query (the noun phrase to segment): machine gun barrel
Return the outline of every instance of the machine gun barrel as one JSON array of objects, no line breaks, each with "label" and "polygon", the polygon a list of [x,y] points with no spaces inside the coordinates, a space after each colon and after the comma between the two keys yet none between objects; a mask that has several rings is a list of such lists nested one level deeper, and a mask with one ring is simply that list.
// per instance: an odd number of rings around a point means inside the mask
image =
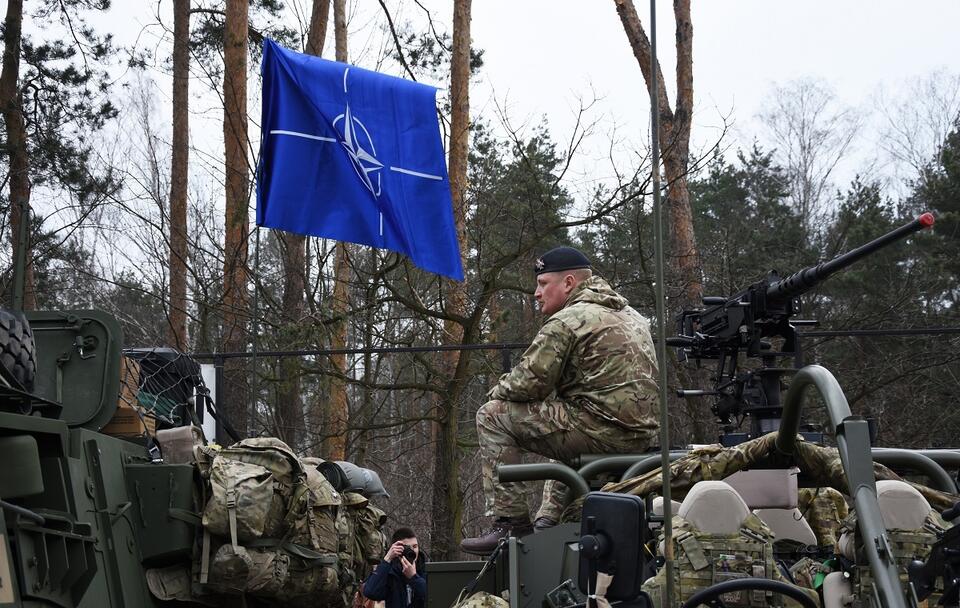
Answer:
[{"label": "machine gun barrel", "polygon": [[807,291],[836,272],[852,264],[862,258],[887,245],[922,229],[930,227],[934,224],[934,216],[929,212],[923,214],[918,218],[874,240],[833,259],[814,266],[805,268],[789,276],[770,285],[766,293],[767,297],[774,300],[783,300],[796,297]]}]

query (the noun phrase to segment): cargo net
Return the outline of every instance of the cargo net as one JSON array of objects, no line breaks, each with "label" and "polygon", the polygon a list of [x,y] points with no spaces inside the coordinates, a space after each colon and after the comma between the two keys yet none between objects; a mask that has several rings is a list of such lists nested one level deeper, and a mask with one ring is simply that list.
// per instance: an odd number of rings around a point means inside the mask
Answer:
[{"label": "cargo net", "polygon": [[194,359],[172,348],[152,348],[148,349],[127,349],[123,351],[120,388],[117,411],[112,421],[104,428],[104,432],[122,435],[153,435],[157,429],[177,427],[195,421],[197,417],[194,408],[199,387],[204,395],[206,391],[200,372],[200,366]]}]

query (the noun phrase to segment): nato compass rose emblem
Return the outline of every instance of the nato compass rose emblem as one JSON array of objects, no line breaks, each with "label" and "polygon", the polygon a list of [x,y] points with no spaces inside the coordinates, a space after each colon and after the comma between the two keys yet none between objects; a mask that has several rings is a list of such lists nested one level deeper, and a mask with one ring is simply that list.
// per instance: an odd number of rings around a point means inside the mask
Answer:
[{"label": "nato compass rose emblem", "polygon": [[[385,169],[419,178],[441,181],[444,177],[386,164],[378,159],[373,137],[360,118],[351,111],[348,97],[344,112],[335,117],[333,122],[338,138],[334,138],[287,130],[270,130],[271,135],[293,136],[322,142],[339,143],[348,156],[359,179],[375,198],[379,198],[382,192],[381,173]],[[343,77],[343,93],[348,94],[348,76],[350,68],[345,66]],[[380,212],[380,235],[383,236],[383,214]]]},{"label": "nato compass rose emblem", "polygon": [[343,124],[340,143],[346,151],[360,180],[375,197],[379,197],[381,190],[380,172],[384,165],[375,157],[376,149],[368,131],[362,122],[352,115],[348,101],[345,112],[337,116],[333,121],[334,127],[340,131],[339,124]]}]

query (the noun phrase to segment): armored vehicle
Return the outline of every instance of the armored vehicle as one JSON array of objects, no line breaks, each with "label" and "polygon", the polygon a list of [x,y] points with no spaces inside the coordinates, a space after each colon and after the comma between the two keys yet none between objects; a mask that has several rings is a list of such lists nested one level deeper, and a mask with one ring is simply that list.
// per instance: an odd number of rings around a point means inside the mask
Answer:
[{"label": "armored vehicle", "polygon": [[[703,603],[719,606],[803,605],[808,607],[958,605],[960,545],[951,521],[960,514],[955,473],[960,461],[958,450],[904,450],[871,448],[870,422],[852,414],[840,386],[829,370],[815,365],[803,366],[793,319],[800,310],[799,296],[834,273],[886,245],[933,224],[933,215],[928,214],[838,258],[781,278],[775,272],[730,297],[705,298],[702,308],[679,313],[676,336],[666,343],[677,348],[680,360],[716,362],[711,390],[680,390],[680,396],[709,396],[723,431],[719,444],[659,453],[609,456],[582,455],[577,470],[560,464],[501,466],[498,472],[501,481],[559,479],[576,498],[563,515],[567,523],[529,536],[505,539],[487,561],[434,564],[430,579],[431,605],[438,608],[472,596],[471,604],[558,608],[615,602],[639,606],[693,606]],[[826,447],[823,433],[800,433],[805,393],[813,393],[825,406],[835,448]],[[620,479],[600,486],[596,479],[611,472]],[[792,367],[778,367],[778,359],[791,359]],[[781,395],[788,374],[790,390]],[[664,501],[672,495],[683,502]],[[662,461],[673,461],[664,471]]]},{"label": "armored vehicle", "polygon": [[[960,542],[955,527],[959,450],[908,451],[872,449],[868,422],[852,415],[842,391],[830,372],[821,367],[779,368],[775,359],[795,356],[791,317],[799,311],[798,296],[812,285],[884,244],[931,224],[927,216],[838,259],[784,278],[772,275],[729,298],[712,299],[701,309],[680,313],[674,346],[688,359],[718,362],[712,396],[717,417],[747,421],[742,434],[727,433],[720,444],[653,454],[581,456],[578,470],[558,464],[501,467],[502,481],[557,478],[571,489],[571,501],[561,525],[526,537],[505,539],[487,559],[428,564],[428,606],[442,608],[459,603],[558,608],[615,602],[636,606],[769,605],[906,607],[923,604],[958,605]],[[193,364],[169,351],[122,351],[120,326],[111,316],[96,311],[0,313],[0,606],[53,606],[274,605],[345,606],[352,600],[358,582],[384,553],[383,514],[368,501],[378,490],[350,478],[350,467],[297,456],[276,439],[247,439],[225,448],[206,444],[192,425],[200,410],[215,414]],[[822,437],[799,432],[805,393],[818,393],[826,407],[836,448],[820,446]],[[146,403],[168,429],[155,429],[140,409]],[[737,366],[741,356],[761,363],[744,371]],[[597,489],[600,474],[620,478]],[[788,393],[781,399],[781,382],[790,373]],[[663,456],[673,463],[663,471]]]},{"label": "armored vehicle", "polygon": [[0,606],[129,607],[172,605],[254,606],[289,605],[348,606],[358,582],[385,552],[382,526],[385,516],[368,499],[384,491],[375,475],[348,464],[298,457],[281,441],[269,438],[242,440],[227,448],[206,444],[196,425],[197,404],[210,405],[199,375],[199,366],[169,349],[121,351],[122,331],[115,318],[97,311],[11,313],[0,309],[0,523]]}]

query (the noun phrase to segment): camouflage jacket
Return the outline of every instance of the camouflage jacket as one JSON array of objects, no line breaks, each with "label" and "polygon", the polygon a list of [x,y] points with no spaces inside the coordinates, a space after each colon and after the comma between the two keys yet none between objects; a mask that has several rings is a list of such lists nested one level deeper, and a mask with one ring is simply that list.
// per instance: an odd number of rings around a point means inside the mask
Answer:
[{"label": "camouflage jacket", "polygon": [[655,432],[659,425],[655,411],[657,391],[657,365],[648,320],[628,306],[628,302],[599,277],[592,277],[578,285],[570,295],[563,308],[547,319],[518,364],[508,373],[503,375],[488,395],[494,399],[521,402],[540,401],[552,396],[572,407],[579,407],[595,416],[631,431]]}]

